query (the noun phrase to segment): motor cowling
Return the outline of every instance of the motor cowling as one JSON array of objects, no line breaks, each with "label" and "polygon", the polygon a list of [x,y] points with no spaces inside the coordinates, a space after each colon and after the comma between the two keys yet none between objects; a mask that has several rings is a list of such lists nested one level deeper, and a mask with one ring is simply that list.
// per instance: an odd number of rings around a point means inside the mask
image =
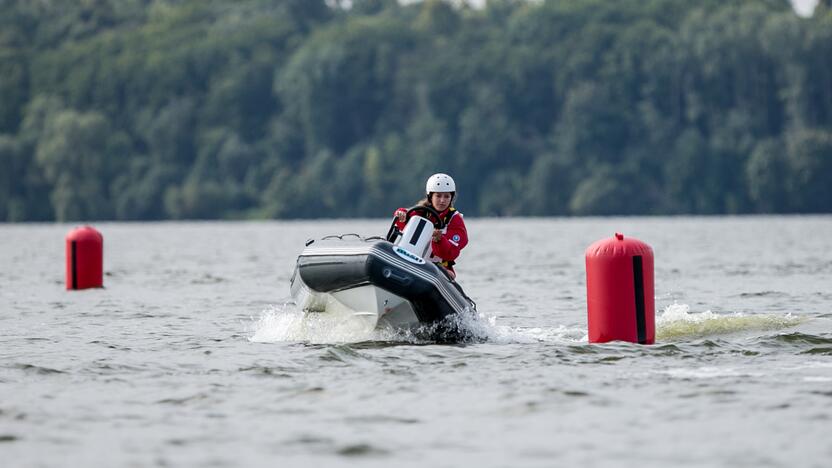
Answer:
[{"label": "motor cowling", "polygon": [[650,246],[634,238],[626,238],[617,232],[614,237],[597,241],[586,249],[588,332],[590,343],[601,343],[617,340],[643,344],[653,344],[655,339],[654,268],[653,250]]},{"label": "motor cowling", "polygon": [[428,253],[433,232],[434,227],[432,222],[422,216],[412,215],[409,219],[401,235],[397,240],[395,244],[413,254],[424,259]]}]

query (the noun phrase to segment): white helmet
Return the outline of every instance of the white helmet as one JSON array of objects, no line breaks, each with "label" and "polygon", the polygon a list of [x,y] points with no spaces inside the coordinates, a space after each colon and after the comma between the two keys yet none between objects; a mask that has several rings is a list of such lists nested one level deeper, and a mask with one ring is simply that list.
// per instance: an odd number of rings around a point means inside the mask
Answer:
[{"label": "white helmet", "polygon": [[426,193],[439,192],[456,192],[455,183],[453,179],[449,175],[442,173],[438,173],[431,176],[426,183]]}]

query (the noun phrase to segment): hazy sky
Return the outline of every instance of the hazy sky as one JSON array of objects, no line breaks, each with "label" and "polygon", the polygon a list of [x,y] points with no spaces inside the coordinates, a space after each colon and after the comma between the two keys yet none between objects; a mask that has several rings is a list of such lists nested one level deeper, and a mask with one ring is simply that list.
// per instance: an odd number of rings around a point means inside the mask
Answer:
[{"label": "hazy sky", "polygon": [[791,0],[793,7],[797,13],[803,16],[809,16],[813,11],[818,1],[819,0]]},{"label": "hazy sky", "polygon": [[[790,0],[795,10],[799,15],[808,16],[812,13],[818,1],[819,0]],[[467,3],[476,6],[482,6],[486,0],[467,0]],[[399,0],[403,3],[413,3],[423,0]],[[454,0],[458,3],[460,3],[464,0]]]}]

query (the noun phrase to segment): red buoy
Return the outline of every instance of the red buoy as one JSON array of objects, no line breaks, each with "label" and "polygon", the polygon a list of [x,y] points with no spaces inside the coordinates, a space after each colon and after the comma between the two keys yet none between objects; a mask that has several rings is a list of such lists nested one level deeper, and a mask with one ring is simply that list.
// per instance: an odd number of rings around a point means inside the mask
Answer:
[{"label": "red buoy", "polygon": [[586,251],[588,334],[590,343],[600,343],[617,340],[643,344],[654,344],[655,335],[654,274],[653,270],[654,260],[652,247],[636,239],[626,238],[617,232],[613,238],[603,239],[589,246]]},{"label": "red buoy", "polygon": [[72,230],[66,237],[66,290],[74,290],[103,287],[103,237],[98,231],[88,225]]}]

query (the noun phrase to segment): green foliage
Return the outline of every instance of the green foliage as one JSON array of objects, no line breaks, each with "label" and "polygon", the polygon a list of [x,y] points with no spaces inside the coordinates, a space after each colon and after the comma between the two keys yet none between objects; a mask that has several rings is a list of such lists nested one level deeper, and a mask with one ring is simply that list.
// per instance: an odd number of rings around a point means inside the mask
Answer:
[{"label": "green foliage", "polygon": [[22,201],[20,195],[17,191],[21,188],[17,182],[25,172],[25,162],[21,157],[21,150],[19,145],[15,139],[5,135],[0,135],[0,220],[16,221],[21,219],[23,213],[20,213]]},{"label": "green foliage", "polygon": [[788,183],[789,163],[785,148],[780,140],[770,139],[758,143],[746,164],[746,174],[750,197],[761,212],[778,213],[789,210],[788,190],[786,184]]},{"label": "green foliage", "polygon": [[35,150],[35,161],[46,181],[52,188],[50,199],[58,221],[89,219],[98,216],[113,217],[108,184],[110,174],[117,174],[124,158],[117,138],[103,115],[95,112],[81,113],[71,110],[58,110],[47,117]]},{"label": "green foliage", "polygon": [[794,197],[794,206],[796,210],[805,212],[820,213],[829,211],[829,204],[832,199],[832,187],[829,176],[832,172],[832,133],[827,130],[809,129],[796,132],[788,137],[788,150],[791,184],[791,193]]},{"label": "green foliage", "polygon": [[342,24],[338,23],[314,33],[293,56],[276,81],[276,90],[289,115],[301,123],[308,155],[313,156],[320,150],[327,150],[342,154],[355,144],[372,136],[385,113],[389,98],[393,93],[400,56],[407,53],[413,42],[411,35],[403,31],[405,25],[385,17],[360,17]]},{"label": "green foliage", "polygon": [[0,132],[13,133],[17,131],[22,114],[22,110],[28,98],[28,87],[27,68],[24,55],[15,51],[4,51],[0,45]]},{"label": "green foliage", "polygon": [[798,18],[783,0],[546,0],[488,0],[482,9],[444,0],[403,3],[392,0],[71,0],[59,1],[0,0],[0,221],[198,218],[382,216],[419,198],[425,178],[438,170],[454,174],[459,186],[458,206],[470,216],[557,215],[832,212],[832,10],[824,1],[811,18]]}]

